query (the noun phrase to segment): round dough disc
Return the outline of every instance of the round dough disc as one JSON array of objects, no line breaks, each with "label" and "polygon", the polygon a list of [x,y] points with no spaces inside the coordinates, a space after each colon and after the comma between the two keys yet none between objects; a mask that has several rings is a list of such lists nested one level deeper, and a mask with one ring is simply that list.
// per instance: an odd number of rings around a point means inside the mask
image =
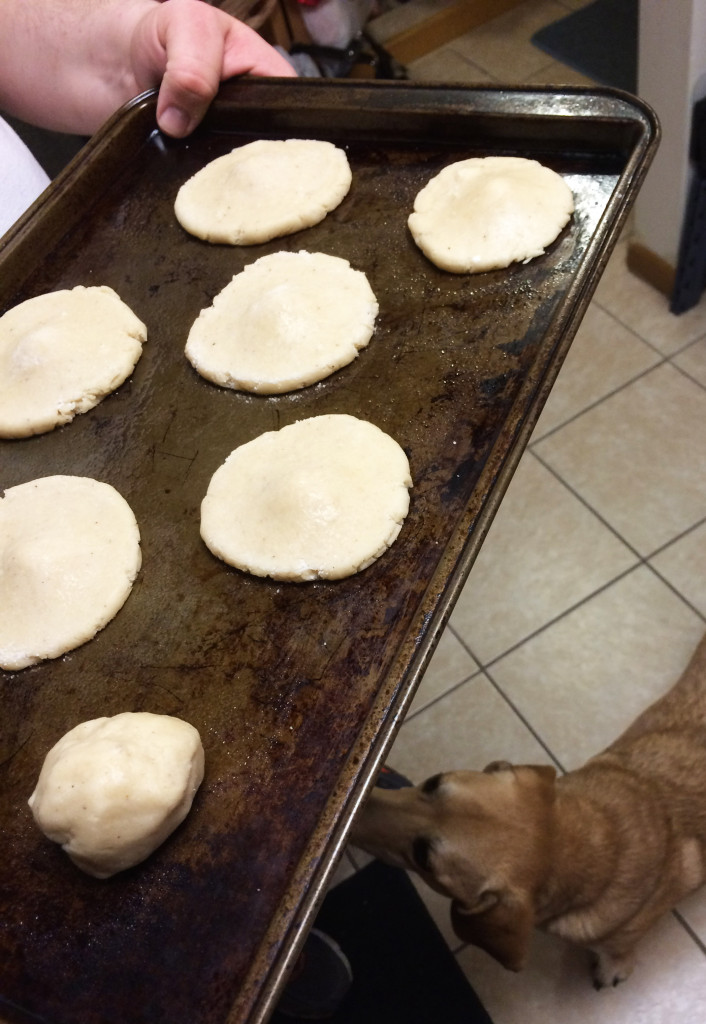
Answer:
[{"label": "round dough disc", "polygon": [[574,210],[573,194],[564,180],[555,172],[534,160],[514,157],[484,157],[460,161],[447,166],[418,193],[408,223],[415,242],[430,260],[442,269],[456,273],[477,272],[506,267],[515,262],[528,260],[541,254],[557,237]]},{"label": "round dough disc", "polygon": [[244,145],[212,161],[181,186],[175,202],[175,213],[178,221],[188,232],[207,241],[243,245],[259,243],[317,224],[344,199],[349,190],[352,178],[349,163],[343,150],[327,141],[288,139],[284,140],[259,140]]},{"label": "round dough disc", "polygon": [[127,599],[141,564],[139,529],[129,505],[111,485],[88,478],[68,476],[47,476],[8,489],[0,499],[0,667],[9,671],[25,668],[41,660],[57,657],[89,640],[113,618]]},{"label": "round dough disc", "polygon": [[192,725],[175,717],[144,712],[127,712],[82,723],[65,734],[46,755],[36,788],[29,800],[34,818],[44,834],[60,845],[79,868],[98,878],[105,878],[141,862],[154,851],[186,817],[204,774],[204,755],[199,733]]},{"label": "round dough disc", "polygon": [[0,318],[0,437],[17,438],[47,432],[96,406],[102,398],[122,384],[132,371],[140,356],[147,333],[145,326],[111,288],[105,286],[79,287],[69,290],[61,290],[36,296],[12,308]]},{"label": "round dough disc", "polygon": [[201,535],[211,551],[229,564],[256,575],[294,581],[341,578],[366,568],[395,541],[409,507],[408,489],[412,486],[408,460],[400,445],[376,426],[349,415],[333,414],[309,418],[260,436],[233,451],[212,478],[201,507]]},{"label": "round dough disc", "polygon": [[282,393],[317,382],[352,361],[372,336],[379,306],[364,273],[351,268],[347,260],[320,253],[282,251],[261,258],[244,269],[215,298],[212,306],[202,311],[190,331],[185,351],[188,359],[200,374],[217,384],[235,389],[264,393]]}]

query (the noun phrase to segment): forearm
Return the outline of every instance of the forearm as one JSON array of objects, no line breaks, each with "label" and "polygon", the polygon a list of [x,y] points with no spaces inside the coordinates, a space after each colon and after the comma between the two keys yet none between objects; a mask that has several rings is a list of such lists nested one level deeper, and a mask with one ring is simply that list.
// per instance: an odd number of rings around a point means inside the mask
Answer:
[{"label": "forearm", "polygon": [[236,75],[293,75],[290,65],[252,29],[202,0],[0,0],[0,109],[42,126],[69,132],[91,134],[122,104],[145,89],[160,86],[157,116],[160,127],[171,135],[182,136],[194,129],[216,93],[220,81]]},{"label": "forearm", "polygon": [[63,131],[90,134],[125,101],[157,81],[138,83],[130,59],[130,41],[138,23],[150,9],[159,6],[158,0],[0,0],[0,108],[33,123]]}]

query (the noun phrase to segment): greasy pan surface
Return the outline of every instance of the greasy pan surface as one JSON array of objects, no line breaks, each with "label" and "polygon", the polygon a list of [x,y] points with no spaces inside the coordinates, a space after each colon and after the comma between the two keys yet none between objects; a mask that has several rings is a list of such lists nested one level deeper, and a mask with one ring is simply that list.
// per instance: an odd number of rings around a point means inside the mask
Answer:
[{"label": "greasy pan surface", "polygon": [[[0,489],[55,472],[92,476],[113,484],[130,503],[142,531],[143,568],[126,606],[94,640],[62,658],[0,677],[0,1006],[7,1021],[46,1020],[60,1024],[218,1024],[266,1017],[294,939],[309,916],[352,814],[390,742],[558,370],[656,145],[655,120],[636,100],[611,92],[446,89],[400,84],[230,82],[203,128],[187,142],[169,142],[154,131],[154,96],[139,98],[107,126],[0,247],[0,312],[33,294],[78,284],[109,284],[149,327],[148,343],[131,379],[95,409],[49,435],[0,443]],[[362,573],[334,583],[282,584],[247,576],[215,560],[199,537],[199,507],[211,475],[233,448],[263,432],[313,414],[348,412],[372,421],[400,442],[409,456],[414,481],[410,513],[392,550]],[[147,862],[106,882],[84,876],[33,825],[27,802],[48,747],[80,721],[127,710],[144,710],[181,716],[200,730],[206,753],[206,777],[187,821]],[[321,251],[344,257],[367,274],[381,307],[374,339],[353,364],[316,386],[278,397],[249,396],[217,388],[199,378],[182,355],[188,329],[202,307],[247,263],[278,249]],[[576,195],[577,214],[545,256],[526,264],[473,277],[437,271],[414,246],[405,224],[415,195],[434,173],[456,158],[499,153],[534,156],[566,176]],[[267,244],[243,248],[207,245],[183,232],[172,214],[178,186],[207,161],[254,137],[329,137],[346,148],[354,174],[350,194],[320,225]]]}]

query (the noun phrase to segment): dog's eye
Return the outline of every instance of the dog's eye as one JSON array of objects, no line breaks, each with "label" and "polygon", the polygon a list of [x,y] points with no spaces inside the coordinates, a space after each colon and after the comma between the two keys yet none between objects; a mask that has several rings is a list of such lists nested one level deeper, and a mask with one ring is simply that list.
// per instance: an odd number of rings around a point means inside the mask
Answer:
[{"label": "dog's eye", "polygon": [[422,783],[420,787],[421,792],[427,795],[434,793],[440,786],[442,778],[442,774],[436,774]]},{"label": "dog's eye", "polygon": [[509,771],[513,770],[512,764],[506,761],[494,761],[487,765],[483,770],[484,773],[491,774],[498,772]]},{"label": "dog's eye", "polygon": [[431,871],[430,861],[430,857],[433,847],[433,841],[426,837],[418,837],[413,840],[412,847],[412,857],[416,866],[422,870],[427,871]]}]

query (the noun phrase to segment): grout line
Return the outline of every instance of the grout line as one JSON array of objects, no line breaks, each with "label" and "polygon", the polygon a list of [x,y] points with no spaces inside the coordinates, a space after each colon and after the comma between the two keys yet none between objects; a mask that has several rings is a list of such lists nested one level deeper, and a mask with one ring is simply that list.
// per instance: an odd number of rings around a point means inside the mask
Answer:
[{"label": "grout line", "polygon": [[562,774],[566,772],[566,769],[522,712],[518,708],[492,676],[489,672],[485,671],[486,677],[498,694],[533,736],[554,764]]},{"label": "grout line", "polygon": [[628,323],[622,320],[620,316],[612,309],[602,303],[599,298],[593,297],[592,302],[604,312],[611,316],[618,324],[652,349],[665,360],[668,361],[680,354],[693,344],[704,340],[706,333],[702,331],[699,335],[684,342],[680,347],[669,353],[666,353],[659,349],[656,344],[643,336],[632,326]]},{"label": "grout line", "polygon": [[531,453],[533,457],[563,485],[570,494],[574,497],[604,526],[643,564],[648,556],[644,556],[624,537],[594,508],[590,505],[588,501],[573,487],[544,459],[532,448]]},{"label": "grout line", "polygon": [[673,909],[672,914],[682,926],[704,955],[706,955],[706,944],[694,930],[678,909]]},{"label": "grout line", "polygon": [[696,378],[691,375],[688,371],[684,369],[674,361],[675,358],[685,353],[690,348],[700,342],[703,342],[704,338],[702,337],[677,352],[669,360],[674,369],[691,382],[695,384],[703,390],[706,391],[706,385]]},{"label": "grout line", "polygon": [[[696,615],[706,623],[706,616],[653,566],[646,559],[638,555],[639,561],[624,570],[566,609],[496,655],[484,662],[471,646],[450,623],[446,627],[477,665],[478,669],[451,686],[406,717],[405,722],[410,721],[475,679],[480,675],[484,675],[498,691],[533,733],[533,729],[504,693],[491,674],[492,667],[507,656],[526,644],[632,573],[641,568],[646,568],[666,586]],[[706,523],[705,518],[660,548],[648,557],[652,557]],[[556,758],[548,751],[559,767],[564,770]],[[543,747],[548,749],[540,737],[536,737]]]},{"label": "grout line", "polygon": [[454,47],[463,36],[458,36],[443,46],[419,59],[423,60],[428,56],[433,55],[440,56],[445,51],[452,51],[454,56],[467,65],[469,69],[479,74],[491,77],[495,80],[495,77],[486,69],[477,63],[460,50]]},{"label": "grout line", "polygon": [[[466,685],[480,677],[484,677],[496,691],[511,710],[522,722],[545,751],[551,760],[562,773],[566,770],[534,728],[485,668],[479,668],[478,670],[450,688],[413,713],[405,718],[405,724],[426,711]],[[468,653],[471,653],[468,646],[454,630],[454,635]],[[526,641],[522,640],[518,647]],[[479,660],[472,655],[475,661]],[[448,625],[446,629],[452,629]]]},{"label": "grout line", "polygon": [[[668,360],[670,356],[657,347],[655,343],[642,335],[630,324],[622,320],[615,310],[606,305],[598,298],[594,296],[592,300],[592,304],[598,307],[603,312],[610,317],[621,327],[637,339],[641,341],[656,353],[663,360]],[[693,342],[685,342],[684,348]]]},{"label": "grout line", "polygon": [[660,554],[676,543],[687,537],[690,534],[706,524],[706,515],[704,517],[686,529],[664,544],[658,547],[647,556],[648,559],[652,559]]},{"label": "grout line", "polygon": [[645,563],[641,562],[627,568],[578,601],[568,607],[554,617],[532,631],[521,639],[484,663],[473,650],[461,637],[457,636],[467,652],[480,664],[481,670],[485,672],[509,654],[515,651],[529,641],[535,638],[590,601],[641,567]]},{"label": "grout line", "polygon": [[574,422],[586,413],[594,410],[604,402],[610,399],[646,376],[650,373],[668,365],[685,378],[706,392],[706,385],[693,376],[674,361],[679,356],[686,352],[691,347],[704,341],[706,335],[700,336],[670,355],[665,355],[651,343],[618,319],[612,312],[596,301],[595,305],[612,318],[621,326],[650,349],[659,357],[658,361],[619,385],[596,400],[578,411],[544,433],[531,438],[527,448],[531,449],[537,444],[552,436],[564,427]]},{"label": "grout line", "polygon": [[[534,457],[602,524],[638,559],[638,563],[616,577],[609,583],[597,589],[593,594],[577,603],[556,619],[546,624],[550,625],[569,611],[574,610],[610,585],[637,568],[644,566],[656,576],[685,604],[703,620],[706,618],[700,610],[673,584],[651,564],[651,559],[704,524],[706,516],[644,556],[624,537],[560,475],[536,452],[532,451]],[[478,662],[476,655],[469,651]]]},{"label": "grout line", "polygon": [[706,616],[688,599],[665,577],[650,563],[646,561],[645,566],[666,586],[688,607],[703,621],[706,622]]},{"label": "grout line", "polygon": [[[653,349],[661,358],[650,366],[616,387],[547,431],[540,436],[532,437],[527,447],[532,450],[534,446],[557,433],[566,426],[574,422],[587,413],[594,410],[606,401],[612,398],[627,388],[631,386],[652,372],[660,368],[666,364],[670,363],[669,357],[662,356],[651,346],[647,346]],[[646,344],[638,335],[633,335]]]},{"label": "grout line", "polygon": [[[442,700],[470,682],[483,673],[482,667],[478,666],[476,670],[461,680],[453,684],[442,693],[431,699],[425,704],[416,709],[412,713],[408,713],[404,720],[407,723],[438,703]],[[446,629],[451,631],[456,638],[463,647],[466,652],[470,654],[468,648],[457,634],[447,624]]]}]

